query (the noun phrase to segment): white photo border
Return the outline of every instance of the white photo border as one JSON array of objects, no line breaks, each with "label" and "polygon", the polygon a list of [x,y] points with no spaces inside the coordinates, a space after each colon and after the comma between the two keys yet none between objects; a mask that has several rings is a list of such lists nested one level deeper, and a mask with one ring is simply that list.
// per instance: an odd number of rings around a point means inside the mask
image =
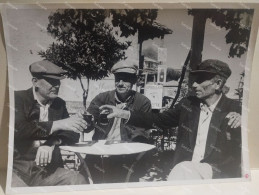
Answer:
[{"label": "white photo border", "polygon": [[[74,191],[97,190],[116,188],[146,187],[162,186],[177,185],[202,184],[215,183],[228,182],[249,181],[251,177],[250,173],[249,164],[248,137],[248,110],[249,112],[248,104],[249,94],[248,92],[243,94],[242,115],[242,142],[243,166],[245,169],[243,174],[248,176],[247,178],[229,179],[205,180],[199,181],[195,180],[179,181],[175,182],[167,181],[146,183],[148,182],[105,184],[83,185],[36,187],[11,187],[12,168],[13,156],[13,149],[14,125],[14,114],[15,108],[13,107],[14,103],[14,90],[13,86],[14,80],[12,72],[13,67],[8,63],[9,91],[10,105],[9,134],[8,166],[7,170],[8,172],[7,177],[6,190],[7,194],[37,193],[42,192],[51,192]],[[253,20],[249,43],[249,49],[247,54],[245,74],[244,89],[250,90],[250,81],[252,68],[251,67],[253,58],[257,32],[259,24],[259,21],[255,19],[259,17],[259,6],[252,5],[248,4],[249,7],[254,10]],[[187,9],[189,4],[184,5],[184,3],[174,4],[158,3],[163,9],[164,5],[168,9]],[[68,4],[73,7],[78,8],[89,8],[87,9],[100,8],[97,4]],[[103,7],[107,8],[122,9],[129,8],[127,5],[121,4],[105,3]],[[36,8],[41,9],[39,5],[32,4],[28,5],[12,4],[16,10],[16,8],[21,9]],[[7,58],[9,63],[10,61],[8,42],[11,37],[8,36],[8,29],[4,27],[4,32],[6,44]],[[151,8],[157,9],[158,7],[151,3],[142,3],[144,4],[131,5],[135,8]],[[67,4],[39,4],[48,8],[69,8]],[[213,8],[212,4],[206,4],[194,3],[192,7],[188,8]],[[2,14],[4,26],[7,26],[6,19],[6,12],[9,5],[3,5]],[[223,4],[222,8],[235,8],[230,4]],[[233,4],[237,7],[242,8],[237,2]],[[98,4],[102,6],[104,4]]]}]

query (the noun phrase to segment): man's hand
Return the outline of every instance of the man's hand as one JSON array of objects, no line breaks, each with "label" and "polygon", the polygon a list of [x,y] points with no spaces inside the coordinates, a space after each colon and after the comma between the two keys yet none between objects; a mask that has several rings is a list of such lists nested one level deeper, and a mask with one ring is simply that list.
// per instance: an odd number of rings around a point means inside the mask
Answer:
[{"label": "man's hand", "polygon": [[108,119],[116,117],[126,119],[128,120],[130,116],[130,111],[123,110],[111,105],[104,105],[100,107],[100,110],[104,110],[105,109],[109,110],[109,113],[111,114],[107,115],[107,117]]},{"label": "man's hand", "polygon": [[236,128],[241,126],[241,115],[239,113],[233,112],[231,112],[225,117],[229,119],[228,125],[232,127],[230,128]]},{"label": "man's hand", "polygon": [[53,132],[58,130],[62,130],[73,131],[77,133],[83,132],[87,127],[87,124],[85,120],[78,116],[72,116],[66,119],[55,121],[53,123],[51,131]]},{"label": "man's hand", "polygon": [[55,146],[47,146],[43,145],[45,146],[41,146],[38,148],[35,160],[36,164],[41,166],[45,166],[49,163],[51,162],[52,158],[52,153],[54,149]]}]

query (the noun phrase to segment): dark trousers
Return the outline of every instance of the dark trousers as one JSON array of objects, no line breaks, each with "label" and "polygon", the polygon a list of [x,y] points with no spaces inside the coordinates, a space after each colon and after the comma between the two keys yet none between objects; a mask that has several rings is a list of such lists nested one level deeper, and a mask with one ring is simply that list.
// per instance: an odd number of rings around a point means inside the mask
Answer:
[{"label": "dark trousers", "polygon": [[135,182],[139,182],[139,179],[145,175],[150,167],[152,166],[153,156],[152,157],[153,152],[149,152],[136,154],[112,156],[107,156],[87,155],[85,159],[88,166],[94,183],[114,183]]},{"label": "dark trousers", "polygon": [[87,184],[85,177],[75,171],[69,170],[63,168],[63,163],[61,158],[59,149],[55,149],[53,152],[52,162],[45,167],[40,166],[36,165],[35,161],[15,159],[13,163],[13,168],[12,187],[19,187],[22,181],[24,182],[22,186],[25,184],[29,186],[45,186],[68,185],[72,185]]}]

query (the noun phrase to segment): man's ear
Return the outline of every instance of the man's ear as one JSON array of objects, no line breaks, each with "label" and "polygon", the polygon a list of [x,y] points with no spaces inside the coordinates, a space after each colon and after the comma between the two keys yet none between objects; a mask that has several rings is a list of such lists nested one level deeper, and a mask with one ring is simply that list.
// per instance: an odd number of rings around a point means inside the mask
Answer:
[{"label": "man's ear", "polygon": [[33,76],[32,81],[33,86],[35,86],[36,87],[38,80],[35,76],[34,78]]},{"label": "man's ear", "polygon": [[221,79],[217,79],[217,81],[215,82],[217,85],[216,90],[220,90],[223,86],[222,87],[223,83],[223,80]]}]

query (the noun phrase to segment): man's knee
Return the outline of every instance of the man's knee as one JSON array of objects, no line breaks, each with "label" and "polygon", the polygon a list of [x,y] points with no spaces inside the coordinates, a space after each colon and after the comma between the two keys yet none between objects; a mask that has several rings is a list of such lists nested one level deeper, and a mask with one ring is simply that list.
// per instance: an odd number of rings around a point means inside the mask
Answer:
[{"label": "man's knee", "polygon": [[63,181],[62,182],[66,185],[74,185],[87,184],[89,183],[83,175],[75,171],[68,171],[64,178],[63,177]]},{"label": "man's knee", "polygon": [[62,168],[58,168],[55,172],[48,177],[43,180],[39,182],[34,184],[35,186],[39,185],[43,186],[47,186],[64,185],[75,185],[86,184],[88,183],[84,176],[77,172],[78,171],[73,171]]},{"label": "man's knee", "polygon": [[78,173],[74,176],[74,180],[72,184],[70,185],[74,185],[87,184],[89,183],[84,176],[79,173]]},{"label": "man's knee", "polygon": [[175,171],[181,171],[179,172],[184,171],[191,172],[192,168],[193,167],[191,162],[189,161],[184,161],[179,163],[172,169]]},{"label": "man's knee", "polygon": [[13,172],[12,177],[12,181],[11,186],[14,187],[27,187],[28,186],[17,174]]},{"label": "man's knee", "polygon": [[173,168],[168,177],[168,180],[193,179],[211,179],[212,177],[212,170],[210,165],[206,163],[200,163],[189,161],[185,161],[178,164]]},{"label": "man's knee", "polygon": [[175,167],[171,170],[170,175],[173,173],[182,173],[183,171],[186,172],[191,172],[192,170],[191,163],[188,161],[185,161],[181,162],[174,166]]}]

